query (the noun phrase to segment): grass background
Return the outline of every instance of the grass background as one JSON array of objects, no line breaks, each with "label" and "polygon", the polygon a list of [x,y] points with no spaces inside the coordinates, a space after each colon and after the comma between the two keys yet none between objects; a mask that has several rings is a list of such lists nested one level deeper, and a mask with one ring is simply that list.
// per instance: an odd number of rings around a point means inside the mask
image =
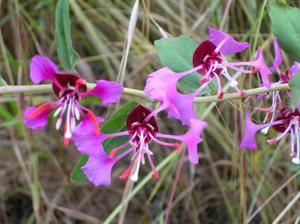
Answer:
[{"label": "grass background", "polygon": [[[53,120],[43,131],[27,131],[22,124],[22,113],[28,105],[35,105],[54,98],[53,93],[30,95],[0,95],[0,223],[101,223],[105,221],[115,223],[164,223],[168,215],[170,223],[270,223],[280,215],[284,215],[279,223],[293,223],[300,218],[300,203],[296,202],[286,213],[284,209],[295,196],[300,187],[299,168],[292,166],[289,160],[289,148],[288,139],[284,140],[278,145],[270,146],[265,143],[266,136],[258,135],[260,150],[256,152],[239,150],[238,146],[242,136],[243,118],[246,109],[256,105],[255,99],[244,101],[236,100],[215,104],[201,104],[198,108],[199,113],[209,124],[203,136],[204,141],[199,148],[201,160],[198,166],[190,166],[185,154],[174,155],[170,149],[161,149],[153,143],[156,165],[163,161],[159,181],[150,181],[143,179],[149,171],[148,167],[143,167],[138,184],[120,182],[117,177],[125,168],[129,161],[120,162],[113,170],[113,186],[94,188],[89,182],[78,185],[70,183],[69,176],[80,155],[76,152],[73,144],[65,148],[62,142],[62,133],[55,132]],[[140,2],[137,27],[134,34],[124,77],[124,86],[131,88],[142,89],[148,74],[161,66],[152,43],[162,36],[155,22],[174,37],[184,33],[199,41],[207,37],[207,25],[219,27],[239,39],[250,43],[251,47],[236,59],[248,60],[252,58],[258,46],[262,46],[267,61],[271,62],[273,58],[272,39],[270,20],[268,16],[268,1],[238,0],[145,0]],[[100,79],[116,80],[120,71],[124,41],[127,33],[130,15],[134,1],[108,0],[71,0],[71,16],[73,45],[81,58],[75,69],[90,82]],[[58,63],[54,33],[54,14],[56,1],[50,0],[37,1],[33,0],[0,0],[0,74],[7,83],[13,85],[30,84],[28,77],[28,62],[34,54],[44,54]],[[161,132],[181,133],[184,131],[177,122],[168,120],[164,114],[159,119]],[[257,76],[241,76],[239,79],[241,88],[249,89],[258,85]],[[97,103],[92,106],[98,114],[108,117],[115,111],[117,106],[112,107],[107,110]],[[119,105],[133,99],[125,96]],[[175,193],[171,205],[169,199],[173,188]],[[291,64],[286,54],[283,61],[287,65]],[[287,1],[294,6],[298,6],[298,1]],[[149,106],[155,106],[139,99],[135,99]]]}]

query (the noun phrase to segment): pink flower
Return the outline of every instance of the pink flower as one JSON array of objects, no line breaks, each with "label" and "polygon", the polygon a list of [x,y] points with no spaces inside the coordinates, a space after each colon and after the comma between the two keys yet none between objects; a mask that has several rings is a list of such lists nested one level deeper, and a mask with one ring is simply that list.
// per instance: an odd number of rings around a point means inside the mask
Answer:
[{"label": "pink flower", "polygon": [[[158,138],[170,139],[183,142],[186,146],[188,151],[188,155],[190,162],[194,164],[198,163],[198,153],[197,146],[202,140],[200,136],[206,126],[206,123],[198,120],[191,119],[191,125],[189,130],[183,135],[172,135],[159,133],[157,124],[155,119],[152,115],[151,111],[142,105],[139,105],[130,112],[127,118],[127,130],[119,133],[106,134],[102,133],[97,136],[92,130],[92,125],[88,120],[84,120],[73,132],[73,140],[80,152],[88,155],[89,159],[86,164],[82,167],[83,172],[92,183],[97,186],[102,185],[109,185],[111,182],[111,171],[116,162],[117,162],[128,154],[132,154],[131,161],[127,169],[119,177],[122,181],[130,177],[132,181],[137,181],[140,167],[147,160],[152,170],[152,176],[154,180],[159,176],[152,158],[153,152],[148,145],[153,142],[165,147],[171,147],[178,151],[180,150],[180,145],[177,143],[171,143],[162,141]],[[129,140],[123,144],[111,150],[108,156],[102,146],[103,141],[110,138],[118,137],[121,136],[129,136]],[[85,130],[83,135],[81,129]]]},{"label": "pink flower", "polygon": [[149,75],[145,87],[144,91],[147,96],[151,98],[156,100],[161,103],[160,107],[153,111],[152,114],[153,116],[163,110],[167,110],[169,118],[179,119],[183,125],[190,125],[190,119],[198,119],[197,115],[193,107],[193,99],[204,89],[206,85],[201,86],[194,92],[190,94],[182,94],[177,91],[177,82],[187,73],[176,73],[166,67],[164,67],[150,74]]},{"label": "pink flower", "polygon": [[[199,82],[206,85],[209,83],[215,78],[218,84],[218,98],[223,98],[222,85],[221,77],[227,79],[231,86],[242,95],[245,93],[237,87],[238,82],[232,78],[228,72],[228,68],[248,74],[254,74],[258,71],[260,72],[264,86],[270,87],[270,83],[268,77],[271,73],[268,67],[264,63],[264,59],[260,49],[258,51],[256,60],[251,62],[228,62],[225,56],[232,54],[242,52],[250,45],[246,42],[239,42],[229,35],[214,28],[209,27],[209,40],[202,41],[195,51],[193,57],[193,63],[194,67],[200,67],[197,72],[204,76]],[[250,66],[254,68],[250,70],[246,70],[242,68],[245,66]]]},{"label": "pink flower", "polygon": [[92,111],[85,107],[80,105],[80,100],[89,96],[95,96],[99,97],[104,105],[107,105],[116,102],[119,98],[123,90],[122,86],[117,83],[104,80],[98,80],[94,89],[88,92],[86,81],[79,76],[78,74],[69,72],[59,71],[56,65],[51,60],[44,56],[36,55],[31,59],[30,66],[30,79],[35,83],[39,83],[45,80],[51,80],[53,91],[58,98],[58,100],[45,103],[38,107],[28,107],[24,113],[24,125],[29,128],[34,129],[42,128],[46,125],[49,114],[54,111],[53,117],[57,117],[56,128],[58,130],[64,122],[64,140],[65,144],[68,144],[77,122],[82,119],[87,117],[93,125],[94,131],[98,136],[99,132],[99,128],[95,114]]},{"label": "pink flower", "polygon": [[291,143],[290,154],[293,163],[300,164],[300,133],[299,131],[300,113],[298,109],[292,110],[287,108],[283,108],[276,116],[274,121],[269,123],[263,124],[256,124],[251,121],[250,113],[247,111],[246,118],[246,127],[244,136],[240,145],[241,148],[247,148],[251,150],[257,150],[256,138],[256,134],[259,130],[267,128],[271,128],[280,133],[276,137],[269,140],[267,140],[268,144],[277,144],[284,136],[290,135],[291,139]]}]

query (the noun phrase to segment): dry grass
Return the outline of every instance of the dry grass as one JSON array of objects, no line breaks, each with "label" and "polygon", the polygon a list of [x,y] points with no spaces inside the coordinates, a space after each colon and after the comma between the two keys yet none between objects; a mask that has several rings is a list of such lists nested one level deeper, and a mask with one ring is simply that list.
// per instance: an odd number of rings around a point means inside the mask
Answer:
[{"label": "dry grass", "polygon": [[[241,100],[200,106],[199,113],[207,112],[206,121],[210,124],[204,135],[204,141],[200,148],[201,163],[196,166],[191,166],[185,157],[170,215],[170,223],[271,223],[284,209],[287,204],[294,198],[300,187],[299,168],[291,166],[288,157],[289,146],[285,143],[271,147],[265,144],[264,137],[260,136],[260,150],[255,153],[237,149],[241,138],[242,122],[245,105]],[[25,107],[31,103],[38,104],[48,98],[53,98],[52,94],[26,96],[22,95],[12,96],[0,96],[0,182],[0,223],[102,223],[128,194],[123,193],[126,185],[130,195],[131,187],[114,178],[112,186],[95,188],[90,184],[76,185],[69,183],[69,174],[80,156],[72,146],[65,148],[62,143],[61,137],[53,128],[53,123],[45,130],[34,132],[25,129],[21,124],[21,114]],[[256,46],[263,46],[268,60],[272,59],[270,22],[263,1],[241,0],[145,0],[140,3],[137,27],[134,34],[124,78],[124,86],[142,90],[148,73],[161,66],[152,42],[162,36],[155,22],[174,36],[186,33],[198,40],[205,38],[208,25],[220,27],[239,38],[248,41],[255,46],[242,56],[247,60],[255,52]],[[82,57],[76,69],[88,80],[104,79],[117,80],[123,53],[123,43],[127,32],[130,15],[134,1],[108,0],[101,1],[91,0],[75,0],[71,6],[72,35],[74,47]],[[54,19],[55,1],[13,0],[0,0],[0,74],[10,84],[28,84],[28,61],[35,53],[42,53],[57,61],[54,39]],[[120,209],[126,223],[163,223],[170,193],[175,179],[178,157],[173,156],[160,172],[161,177],[158,181],[142,182],[138,186],[133,186],[132,190],[139,190],[129,201],[127,210]],[[300,215],[300,203],[296,202],[283,216],[280,223],[293,223]],[[178,123],[170,122],[161,116],[161,129],[176,132],[180,132]],[[172,152],[155,148],[157,164]],[[248,79],[240,78],[247,89],[256,84],[256,78]],[[125,162],[113,170],[115,178],[121,172],[126,164]],[[95,108],[104,115],[109,116],[102,107],[96,104]],[[117,213],[113,223],[122,222]],[[146,176],[148,169],[144,169],[142,176]],[[228,14],[223,15],[228,5]]]}]

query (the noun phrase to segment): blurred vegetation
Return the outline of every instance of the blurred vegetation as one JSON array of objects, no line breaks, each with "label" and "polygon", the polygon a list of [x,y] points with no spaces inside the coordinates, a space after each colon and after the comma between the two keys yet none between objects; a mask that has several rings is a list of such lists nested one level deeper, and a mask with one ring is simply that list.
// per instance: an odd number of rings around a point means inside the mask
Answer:
[{"label": "blurred vegetation", "polygon": [[[199,106],[199,113],[209,124],[204,134],[204,141],[199,150],[201,161],[197,166],[191,166],[185,156],[170,216],[170,223],[271,223],[294,197],[300,186],[299,168],[292,166],[289,160],[289,145],[286,140],[275,146],[269,146],[265,143],[266,137],[258,134],[260,150],[256,152],[239,150],[238,146],[241,139],[244,113],[247,108],[241,99],[217,104],[203,104]],[[22,113],[25,107],[32,104],[36,105],[53,97],[53,94],[33,95],[0,95],[0,223],[100,223],[106,219],[128,194],[132,189],[129,183],[120,182],[117,177],[124,169],[127,161],[124,161],[114,169],[112,186],[95,188],[89,183],[75,185],[70,183],[69,176],[79,157],[73,145],[65,148],[62,142],[62,134],[55,132],[53,122],[44,130],[31,132],[22,126]],[[250,42],[252,47],[239,57],[244,60],[252,59],[258,46],[262,46],[267,61],[271,62],[273,55],[271,27],[268,15],[268,0],[142,0],[140,4],[138,21],[129,55],[128,64],[126,68],[124,86],[142,90],[148,73],[161,67],[152,42],[162,37],[154,21],[174,37],[184,33],[199,41],[206,38],[208,26],[221,27],[225,31],[242,40]],[[77,71],[90,82],[100,79],[116,80],[119,72],[130,15],[134,1],[125,0],[70,0],[73,45],[81,58],[76,67]],[[34,54],[44,54],[58,63],[56,51],[54,25],[55,0],[36,1],[32,0],[0,0],[0,75],[10,85],[30,84],[28,76],[28,62]],[[176,170],[182,154],[171,158],[160,173],[160,180],[141,185],[140,190],[120,212],[113,222],[126,223],[163,223],[169,197],[175,178]],[[300,203],[298,202],[285,214],[280,223],[294,223],[300,215]],[[159,122],[162,130],[181,134],[182,130],[177,122],[171,122],[161,115]],[[257,86],[257,77],[241,76],[239,79],[242,87],[246,89]],[[154,147],[157,164],[173,151]],[[97,113],[107,117],[115,111],[115,105],[108,112],[97,103],[93,106]],[[299,1],[281,1],[299,7]],[[284,56],[284,64],[291,65],[287,55]],[[248,99],[250,106],[255,106],[255,99]],[[147,174],[148,169],[144,168],[141,178]],[[133,99],[125,97],[120,104]]]}]

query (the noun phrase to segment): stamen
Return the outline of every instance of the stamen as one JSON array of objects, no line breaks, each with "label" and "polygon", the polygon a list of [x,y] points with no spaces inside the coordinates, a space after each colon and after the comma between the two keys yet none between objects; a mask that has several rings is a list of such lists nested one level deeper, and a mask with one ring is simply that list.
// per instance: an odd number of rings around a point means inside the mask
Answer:
[{"label": "stamen", "polygon": [[57,117],[62,110],[63,108],[63,106],[61,106],[57,109],[55,110],[57,111],[55,111],[53,116],[54,118]]},{"label": "stamen", "polygon": [[145,145],[145,135],[144,137],[143,132],[141,132],[139,137],[140,139],[140,145],[138,149],[138,150],[137,160],[135,160],[135,168],[134,172],[130,178],[134,182],[138,180],[138,176],[141,162],[141,158],[142,158]]},{"label": "stamen", "polygon": [[300,152],[299,137],[299,125],[298,118],[295,122],[295,126],[296,126],[295,130],[296,140],[296,148],[297,152],[296,153],[296,157],[292,158],[292,162],[298,165],[300,164]]},{"label": "stamen", "polygon": [[130,165],[129,166],[119,177],[119,179],[124,181],[125,180],[127,179],[131,172],[133,165],[134,161],[131,161]]},{"label": "stamen", "polygon": [[[290,155],[291,157],[295,157],[295,136],[293,135],[295,135],[292,127],[291,129],[291,144]],[[297,128],[296,126],[295,128]]]},{"label": "stamen", "polygon": [[218,99],[222,99],[224,94],[222,91],[222,85],[220,77],[218,75],[214,76],[216,77],[218,85]]},{"label": "stamen", "polygon": [[56,130],[59,130],[61,126],[62,122],[62,117],[60,117],[57,119],[56,126]]},{"label": "stamen", "polygon": [[72,100],[68,100],[68,106],[66,118],[66,128],[65,133],[64,135],[66,139],[70,139],[72,136],[71,130],[70,117],[71,110],[72,104]]},{"label": "stamen", "polygon": [[150,154],[147,153],[148,160],[152,170],[152,179],[158,179],[159,177],[159,175],[154,164]]},{"label": "stamen", "polygon": [[179,152],[181,151],[181,147],[180,144],[174,143],[170,143],[161,141],[153,136],[150,132],[149,135],[150,136],[152,140],[161,145],[175,148],[176,152],[180,153]]},{"label": "stamen", "polygon": [[292,126],[293,124],[294,126],[294,119],[293,122],[292,120],[288,126],[285,131],[276,137],[266,141],[269,143],[270,144],[274,144],[285,136],[290,130]]},{"label": "stamen", "polygon": [[112,158],[116,155],[117,152],[129,145],[130,141],[127,141],[127,142],[117,147],[112,149],[109,154],[109,157]]}]

